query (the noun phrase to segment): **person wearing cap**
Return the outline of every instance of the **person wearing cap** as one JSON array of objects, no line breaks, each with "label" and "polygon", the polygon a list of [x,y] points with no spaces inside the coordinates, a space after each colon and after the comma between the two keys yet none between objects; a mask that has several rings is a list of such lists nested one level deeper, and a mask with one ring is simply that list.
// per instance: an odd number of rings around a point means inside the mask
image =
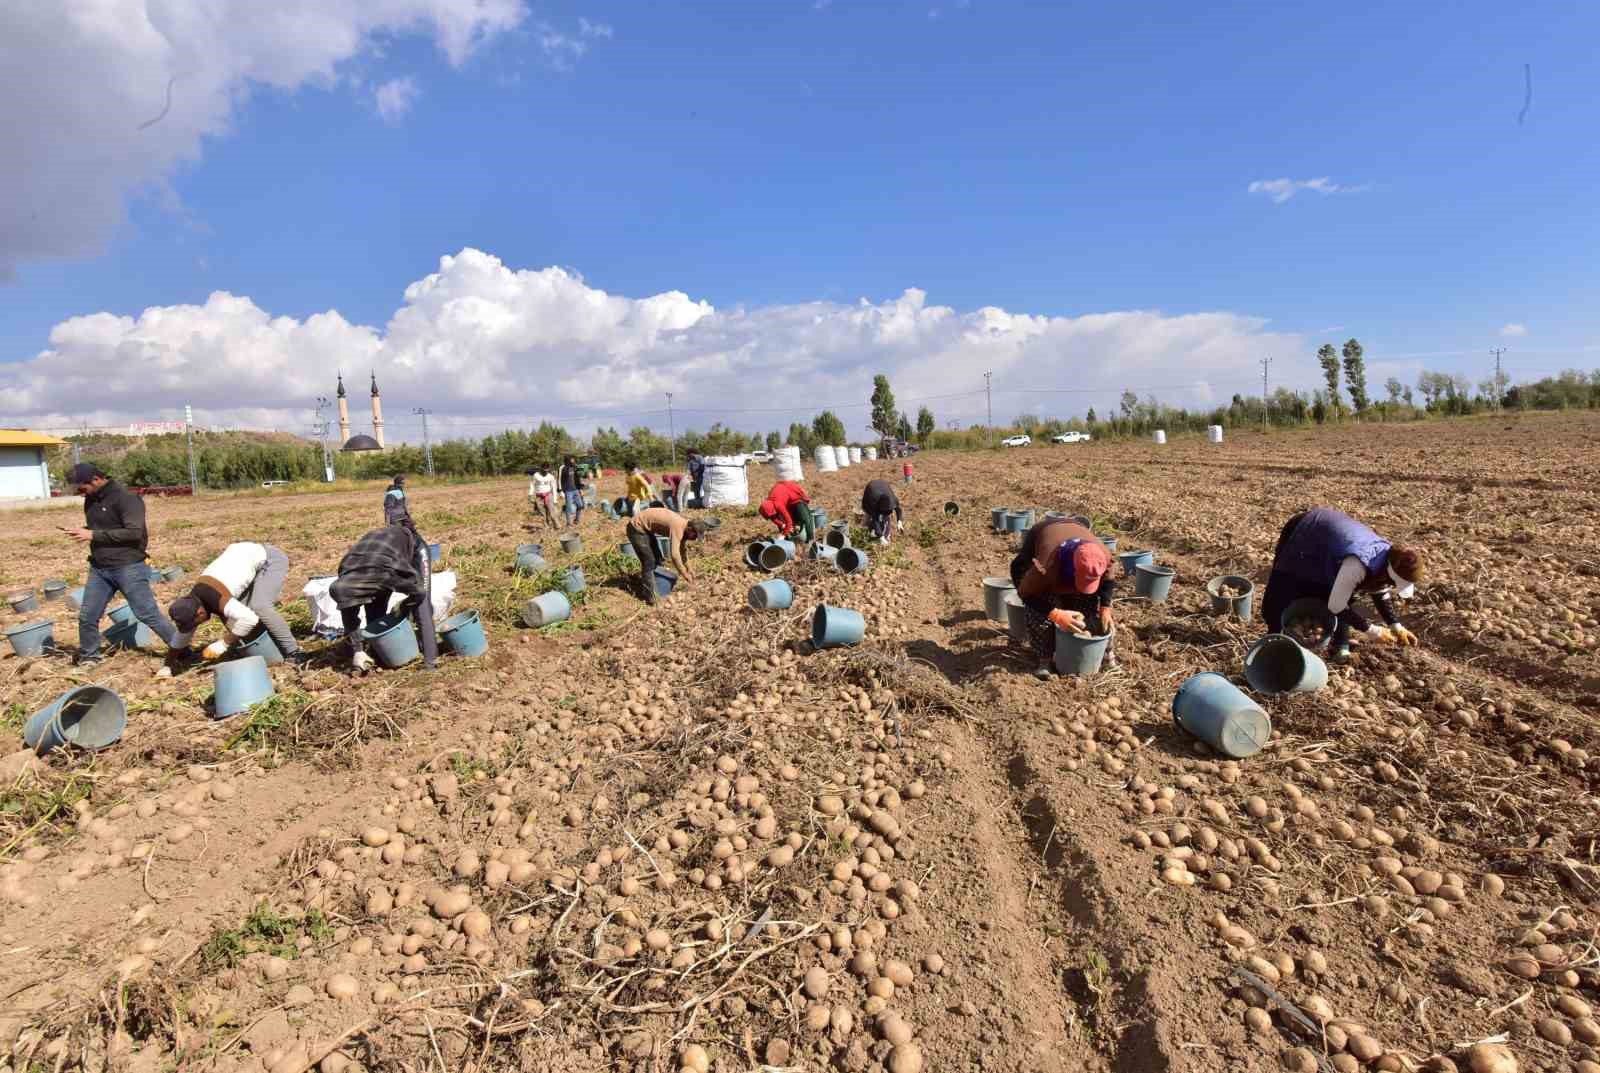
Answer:
[{"label": "person wearing cap", "polygon": [[690,507],[703,503],[705,472],[706,466],[703,458],[698,450],[691,449],[686,452],[686,467],[690,481]]},{"label": "person wearing cap", "polygon": [[574,457],[570,454],[565,456],[558,472],[558,482],[563,498],[563,509],[569,525],[580,525],[584,504],[584,498],[581,487],[582,483],[582,473]]},{"label": "person wearing cap", "polygon": [[391,485],[385,490],[384,505],[384,525],[412,525],[405,489],[405,476],[399,473],[393,477]]},{"label": "person wearing cap", "polygon": [[528,495],[536,517],[542,517],[546,528],[555,529],[561,528],[553,512],[553,504],[557,488],[556,477],[551,473],[547,464],[541,463],[536,467],[526,472],[530,479]]},{"label": "person wearing cap", "polygon": [[890,515],[894,517],[896,531],[904,531],[903,511],[897,496],[888,482],[881,479],[875,479],[868,482],[863,493],[861,508],[866,517],[870,532],[882,545],[890,544]]},{"label": "person wearing cap", "polygon": [[784,537],[790,537],[798,528],[802,547],[813,542],[816,536],[815,523],[809,507],[809,498],[803,487],[796,481],[782,480],[776,483],[758,509],[761,516],[774,523]]},{"label": "person wearing cap", "polygon": [[665,537],[668,542],[668,555],[678,574],[680,584],[693,581],[687,563],[687,542],[700,539],[704,531],[702,526],[665,507],[648,507],[636,512],[627,522],[625,528],[626,537],[640,563],[640,575],[646,602],[654,606],[660,598],[655,585],[655,573],[659,562],[655,542],[655,537]]},{"label": "person wearing cap", "polygon": [[[431,607],[431,579],[427,544],[413,527],[393,524],[364,534],[346,553],[339,564],[338,576],[328,590],[340,614],[350,650],[352,672],[364,674],[372,669],[375,661],[368,655],[361,625],[363,610],[368,629],[380,622],[391,622],[410,616],[418,628],[425,667],[435,669],[437,646]],[[391,597],[397,593],[405,598],[393,619],[387,613]]]},{"label": "person wearing cap", "polygon": [[[1053,670],[1056,629],[1103,636],[1115,623],[1112,607],[1115,583],[1109,572],[1111,561],[1109,550],[1089,528],[1070,519],[1045,519],[1031,527],[1010,567],[1010,575],[1025,609],[1025,617],[1037,660],[1034,676],[1047,679]],[[1108,644],[1104,665],[1115,667],[1115,658]]]},{"label": "person wearing cap", "polygon": [[264,628],[286,661],[303,666],[307,658],[276,606],[287,578],[289,563],[286,553],[275,546],[252,542],[240,542],[230,545],[209,564],[187,594],[173,601],[167,609],[174,623],[183,633],[192,634],[198,626],[215,616],[224,622],[224,636],[202,650],[206,659],[219,659],[233,645]]},{"label": "person wearing cap", "polygon": [[166,678],[189,654],[190,639],[162,613],[150,585],[147,560],[148,534],[144,501],[90,463],[77,463],[67,472],[66,479],[84,499],[85,527],[61,530],[88,547],[88,571],[78,617],[79,649],[76,661],[79,666],[91,666],[101,661],[99,622],[113,594],[121,593],[137,619],[151,629],[169,648],[168,658],[159,674]]},{"label": "person wearing cap", "polygon": [[[1352,629],[1382,642],[1413,646],[1418,640],[1399,620],[1392,598],[1410,599],[1424,574],[1421,552],[1414,548],[1394,545],[1354,518],[1333,508],[1318,507],[1293,515],[1281,530],[1262,604],[1262,616],[1271,632],[1283,632],[1285,611],[1296,601],[1307,597],[1326,601],[1327,610],[1336,618],[1335,632],[1329,643],[1329,652],[1336,661],[1349,658]],[[1385,625],[1375,626],[1353,608],[1353,600],[1357,593],[1369,594]]]}]

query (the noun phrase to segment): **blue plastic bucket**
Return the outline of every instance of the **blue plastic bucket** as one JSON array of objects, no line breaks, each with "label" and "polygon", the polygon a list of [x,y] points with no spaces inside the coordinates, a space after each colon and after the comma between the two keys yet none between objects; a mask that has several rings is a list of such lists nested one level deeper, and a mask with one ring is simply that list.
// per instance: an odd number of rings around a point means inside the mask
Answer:
[{"label": "blue plastic bucket", "polygon": [[1024,515],[1022,513],[1013,511],[1007,511],[1003,520],[1003,530],[1007,532],[1022,532],[1026,530],[1027,526],[1023,524]]},{"label": "blue plastic bucket", "polygon": [[669,537],[651,534],[651,538],[655,549],[658,562],[664,562],[670,560],[671,542]]},{"label": "blue plastic bucket", "polygon": [[830,547],[825,544],[815,543],[811,545],[811,558],[832,563],[836,561],[840,549]]},{"label": "blue plastic bucket", "polygon": [[73,609],[81,609],[86,592],[86,587],[80,586],[69,590],[66,594],[67,605]]},{"label": "blue plastic bucket", "polygon": [[576,554],[582,551],[582,541],[581,536],[574,534],[569,534],[561,537],[560,542],[563,553]]},{"label": "blue plastic bucket", "polygon": [[245,657],[256,656],[262,658],[268,666],[284,662],[283,654],[270,634],[264,627],[258,627],[254,636],[239,646],[239,653]]},{"label": "blue plastic bucket", "polygon": [[1006,519],[1010,511],[1006,508],[990,508],[991,524],[994,531],[1001,532],[1006,530]]},{"label": "blue plastic bucket", "polygon": [[1020,645],[1028,645],[1029,635],[1026,616],[1026,607],[1014,590],[1004,594],[1003,603],[1005,609],[1008,634],[1013,642]]},{"label": "blue plastic bucket", "polygon": [[1244,672],[1250,686],[1258,692],[1269,694],[1316,691],[1326,685],[1328,676],[1326,663],[1316,654],[1301,646],[1291,637],[1281,634],[1268,634],[1250,647],[1244,659]]},{"label": "blue plastic bucket", "polygon": [[87,750],[105,748],[119,740],[126,726],[126,708],[121,698],[112,690],[98,686],[87,685],[78,687],[59,696],[31,716],[23,728],[23,743],[42,755],[69,742]]},{"label": "blue plastic bucket", "polygon": [[678,580],[677,574],[670,570],[658,567],[654,573],[654,583],[658,597],[664,597],[670,595]]},{"label": "blue plastic bucket", "polygon": [[124,625],[135,621],[135,612],[128,604],[124,603],[109,610],[109,620],[116,625]]},{"label": "blue plastic bucket", "polygon": [[814,529],[819,532],[827,526],[830,515],[826,510],[814,507],[810,507]]},{"label": "blue plastic bucket", "polygon": [[542,557],[543,549],[542,543],[536,542],[530,542],[517,545],[515,554],[520,555],[531,553]]},{"label": "blue plastic bucket", "polygon": [[232,716],[273,696],[275,692],[266,662],[258,655],[221,663],[216,669],[214,679],[214,719],[221,720]]},{"label": "blue plastic bucket", "polygon": [[1117,557],[1123,568],[1124,576],[1133,576],[1137,567],[1141,565],[1153,565],[1155,556],[1153,551],[1143,550],[1120,553]]},{"label": "blue plastic bucket", "polygon": [[61,599],[66,594],[67,588],[66,582],[61,580],[47,580],[42,586],[43,598],[47,601],[55,601]]},{"label": "blue plastic bucket", "polygon": [[570,596],[586,590],[586,580],[581,567],[574,566],[567,571],[563,580],[563,589]]},{"label": "blue plastic bucket", "polygon": [[1105,653],[1114,635],[1114,630],[1098,637],[1081,637],[1069,631],[1058,628],[1055,633],[1054,664],[1058,672],[1064,675],[1088,675],[1098,673],[1102,665]]},{"label": "blue plastic bucket", "polygon": [[438,564],[442,558],[442,543],[428,543],[428,551],[430,564]]},{"label": "blue plastic bucket", "polygon": [[547,564],[541,555],[533,552],[519,553],[516,559],[515,568],[520,573],[535,573],[545,568]]},{"label": "blue plastic bucket", "polygon": [[764,539],[759,539],[749,542],[746,546],[744,556],[745,564],[756,569],[761,566],[761,555],[770,542]]},{"label": "blue plastic bucket", "polygon": [[637,560],[639,556],[631,543],[625,541],[619,545],[619,551],[625,557]]},{"label": "blue plastic bucket", "polygon": [[1188,679],[1179,688],[1172,702],[1173,718],[1180,728],[1227,756],[1238,758],[1248,757],[1260,751],[1270,739],[1271,723],[1265,712],[1222,675],[1205,671]]},{"label": "blue plastic bucket", "polygon": [[609,519],[616,519],[620,517],[609,501],[602,500],[600,503],[600,508],[605,517]]},{"label": "blue plastic bucket", "polygon": [[947,501],[943,507],[944,512],[947,516],[954,517],[959,515],[960,511],[960,507],[958,503],[954,501]]},{"label": "blue plastic bucket", "polygon": [[7,598],[13,612],[20,613],[36,610],[39,605],[36,594],[30,590],[26,592],[17,592],[10,594]]},{"label": "blue plastic bucket", "polygon": [[438,636],[446,651],[459,656],[471,657],[483,655],[488,649],[487,638],[478,612],[473,609],[449,617],[439,624]]},{"label": "blue plastic bucket", "polygon": [[1175,569],[1171,568],[1142,563],[1135,567],[1135,592],[1139,595],[1147,598],[1153,602],[1163,602],[1168,598],[1175,574]]},{"label": "blue plastic bucket", "polygon": [[748,594],[749,606],[758,610],[779,609],[786,609],[792,606],[793,598],[793,590],[789,583],[781,579],[772,579],[752,586]]},{"label": "blue plastic bucket", "polygon": [[865,624],[863,616],[858,611],[819,604],[813,612],[811,638],[814,649],[820,649],[858,644],[864,636]]},{"label": "blue plastic bucket", "polygon": [[[1229,615],[1241,621],[1249,621],[1252,612],[1254,585],[1250,579],[1235,575],[1223,575],[1212,579],[1205,585],[1211,600],[1212,613]],[[1242,590],[1242,595],[1234,596],[1223,595],[1221,591],[1224,587]]]},{"label": "blue plastic bucket", "polygon": [[1000,622],[1007,621],[1004,605],[1004,599],[1007,593],[1015,591],[1015,587],[1009,577],[986,577],[982,581],[985,613],[991,621]]},{"label": "blue plastic bucket", "polygon": [[149,650],[154,648],[158,639],[153,630],[143,623],[136,621],[116,623],[105,631],[104,638],[111,649]]},{"label": "blue plastic bucket", "polygon": [[570,601],[564,593],[556,592],[548,592],[525,603],[522,618],[526,625],[533,628],[539,628],[564,621],[570,617],[572,606]]},{"label": "blue plastic bucket", "polygon": [[788,562],[793,555],[795,545],[790,541],[780,539],[768,542],[761,550],[759,564],[763,569],[774,570]]},{"label": "blue plastic bucket", "polygon": [[828,547],[838,550],[850,546],[850,538],[847,530],[834,528],[827,531],[824,535],[824,544]]},{"label": "blue plastic bucket", "polygon": [[54,646],[53,631],[53,620],[45,619],[7,627],[3,632],[17,657],[34,657],[43,655],[46,649]]},{"label": "blue plastic bucket", "polygon": [[611,501],[612,512],[619,517],[631,517],[633,513],[631,502],[624,497],[619,497]]},{"label": "blue plastic bucket", "polygon": [[180,580],[186,576],[185,568],[180,565],[174,565],[164,569],[162,573],[162,580],[169,583],[176,582]]},{"label": "blue plastic bucket", "polygon": [[363,632],[366,639],[370,641],[378,663],[385,668],[396,668],[401,667],[418,658],[420,654],[417,638],[409,617],[402,617],[395,621],[370,624]]},{"label": "blue plastic bucket", "polygon": [[1100,537],[1101,542],[1104,544],[1108,551],[1115,555],[1117,552],[1118,542],[1116,537]]},{"label": "blue plastic bucket", "polygon": [[834,565],[843,574],[854,574],[864,571],[870,564],[870,559],[866,552],[854,547],[845,547],[837,550],[834,559]]},{"label": "blue plastic bucket", "polygon": [[1322,640],[1317,645],[1301,645],[1317,653],[1326,651],[1337,629],[1337,617],[1327,609],[1327,599],[1312,597],[1304,597],[1291,602],[1282,615],[1280,624],[1267,623],[1268,629],[1278,633],[1288,633],[1294,627],[1320,626],[1323,632]]}]

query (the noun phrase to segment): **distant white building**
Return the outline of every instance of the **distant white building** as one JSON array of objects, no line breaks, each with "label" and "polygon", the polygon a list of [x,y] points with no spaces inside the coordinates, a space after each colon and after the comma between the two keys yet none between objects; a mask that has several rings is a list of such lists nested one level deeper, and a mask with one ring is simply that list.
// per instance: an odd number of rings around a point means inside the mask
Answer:
[{"label": "distant white building", "polygon": [[20,429],[0,429],[0,498],[45,499],[50,498],[50,484],[46,453],[48,449],[63,445],[65,441],[51,436]]}]

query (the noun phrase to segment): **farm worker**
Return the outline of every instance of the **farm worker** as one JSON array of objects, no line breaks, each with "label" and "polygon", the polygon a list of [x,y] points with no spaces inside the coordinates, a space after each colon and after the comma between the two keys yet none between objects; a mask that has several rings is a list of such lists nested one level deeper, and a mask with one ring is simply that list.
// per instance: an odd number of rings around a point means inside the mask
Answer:
[{"label": "farm worker", "polygon": [[647,603],[654,605],[659,599],[655,584],[655,574],[658,562],[654,537],[667,537],[669,556],[682,584],[693,580],[686,563],[685,542],[700,539],[704,531],[699,523],[685,519],[682,515],[663,507],[646,507],[633,515],[626,524],[627,538],[640,562],[641,578]]},{"label": "farm worker", "polygon": [[286,581],[289,563],[286,553],[275,546],[252,542],[232,543],[208,565],[187,594],[173,601],[167,609],[178,629],[187,635],[214,616],[222,619],[225,626],[223,638],[204,648],[202,655],[208,659],[219,659],[232,644],[247,638],[263,626],[287,661],[303,666],[307,657],[275,606]]},{"label": "farm worker", "polygon": [[645,508],[654,497],[654,493],[648,478],[636,463],[630,466],[626,484],[626,496],[629,501],[634,514]]},{"label": "farm worker", "polygon": [[[1115,583],[1109,573],[1111,557],[1107,548],[1090,529],[1073,521],[1050,519],[1035,524],[1025,535],[1021,549],[1010,565],[1010,576],[1023,603],[1027,625],[1037,659],[1035,677],[1048,678],[1052,670],[1056,629],[1102,636],[1115,624],[1112,606]],[[1108,643],[1104,665],[1115,667],[1115,659]]]},{"label": "farm worker", "polygon": [[411,524],[405,488],[405,477],[402,473],[393,477],[391,485],[385,490],[384,505],[384,525]]},{"label": "farm worker", "polygon": [[528,471],[530,482],[528,495],[536,517],[543,516],[546,528],[560,528],[553,513],[553,503],[557,486],[555,477],[545,463],[540,463],[535,469]]},{"label": "farm worker", "polygon": [[[1270,631],[1282,633],[1284,613],[1292,602],[1304,598],[1321,599],[1338,622],[1328,648],[1336,660],[1348,659],[1351,628],[1382,642],[1409,646],[1417,644],[1416,637],[1400,623],[1391,596],[1409,599],[1424,576],[1421,554],[1414,548],[1393,545],[1370,528],[1334,508],[1318,507],[1292,516],[1281,530],[1263,600],[1262,615]],[[1351,605],[1357,593],[1369,593],[1386,626],[1374,626]]]},{"label": "farm worker", "polygon": [[591,465],[584,467],[582,482],[586,505],[594,505],[598,503],[598,493],[597,489],[598,481],[601,475],[601,468],[598,462]]},{"label": "farm worker", "polygon": [[862,501],[862,509],[867,519],[869,531],[884,545],[890,544],[890,515],[894,515],[896,531],[904,532],[903,512],[899,500],[888,482],[881,479],[874,479],[865,486]]},{"label": "farm worker", "polygon": [[815,523],[809,507],[809,498],[803,487],[797,482],[785,480],[776,483],[758,509],[761,515],[776,524],[783,536],[788,537],[798,528],[801,534],[801,545],[809,545],[815,538]]},{"label": "farm worker", "polygon": [[565,456],[558,475],[558,483],[563,496],[563,511],[570,525],[575,525],[581,522],[581,517],[584,507],[584,502],[581,487],[581,472],[573,456],[569,454]]},{"label": "farm worker", "polygon": [[165,677],[190,656],[190,642],[161,611],[150,586],[147,559],[148,534],[144,501],[90,463],[77,463],[67,472],[66,479],[84,499],[85,528],[62,528],[63,532],[88,546],[88,572],[78,618],[79,639],[76,665],[88,667],[101,662],[98,624],[113,594],[120,592],[138,620],[150,628],[168,647],[167,659],[157,675]]},{"label": "farm worker", "polygon": [[680,490],[684,480],[684,475],[676,473],[662,475],[663,490],[661,494],[662,501],[672,510],[683,510],[680,497]]},{"label": "farm worker", "polygon": [[686,466],[691,484],[691,499],[702,502],[705,471],[705,464],[702,457],[698,451],[692,449],[687,452],[686,459]]},{"label": "farm worker", "polygon": [[432,671],[437,657],[437,640],[432,619],[430,566],[426,541],[411,527],[393,524],[367,533],[350,548],[339,563],[338,576],[328,591],[340,613],[350,650],[352,671],[363,674],[371,670],[375,661],[367,654],[361,621],[363,607],[369,629],[388,619],[388,608],[391,596],[398,593],[406,597],[398,609],[399,617],[411,616],[418,628],[425,665]]}]

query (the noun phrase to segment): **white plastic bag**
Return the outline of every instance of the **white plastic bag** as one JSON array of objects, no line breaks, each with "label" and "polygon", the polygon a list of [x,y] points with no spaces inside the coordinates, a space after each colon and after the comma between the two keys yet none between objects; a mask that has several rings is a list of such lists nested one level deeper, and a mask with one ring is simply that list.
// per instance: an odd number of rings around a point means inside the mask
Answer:
[{"label": "white plastic bag", "polygon": [[744,455],[729,456],[708,456],[704,458],[705,468],[703,487],[704,506],[709,509],[733,506],[749,506],[749,494]]},{"label": "white plastic bag", "polygon": [[777,480],[800,482],[804,480],[804,474],[799,447],[787,446],[779,449],[775,454],[774,461]]},{"label": "white plastic bag", "polygon": [[[329,592],[337,576],[311,577],[302,590],[312,613],[314,634],[324,638],[336,638],[344,634],[342,618]],[[458,576],[453,571],[443,571],[431,575],[431,599],[434,621],[438,623],[448,616],[454,602]],[[391,596],[388,611],[393,612],[404,600],[404,595],[396,593]],[[365,616],[363,608],[360,613],[361,626],[365,627]]]},{"label": "white plastic bag", "polygon": [[823,473],[834,472],[838,469],[833,447],[826,445],[816,447],[815,455],[818,471]]}]

